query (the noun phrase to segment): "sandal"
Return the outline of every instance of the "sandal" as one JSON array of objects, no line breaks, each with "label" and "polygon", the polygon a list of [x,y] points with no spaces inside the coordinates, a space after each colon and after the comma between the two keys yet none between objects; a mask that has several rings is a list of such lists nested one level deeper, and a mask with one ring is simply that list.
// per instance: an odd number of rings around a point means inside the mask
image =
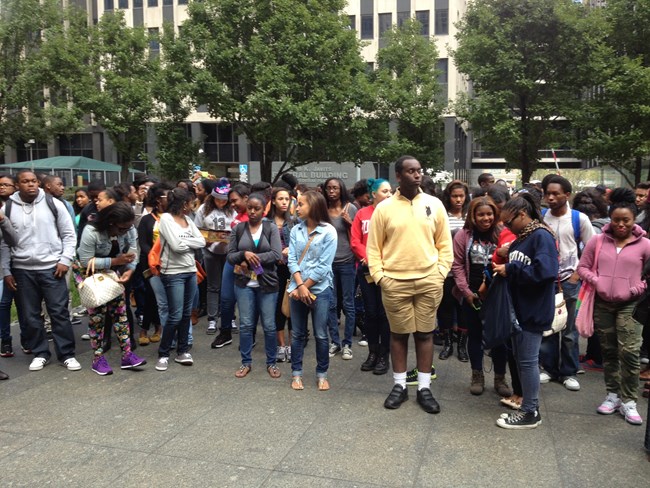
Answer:
[{"label": "sandal", "polygon": [[281,372],[274,363],[273,365],[271,365],[267,366],[267,370],[269,374],[272,378],[280,378],[281,376]]},{"label": "sandal", "polygon": [[304,388],[303,382],[301,376],[294,376],[292,377],[291,388],[294,390],[303,390]]},{"label": "sandal", "polygon": [[239,369],[235,372],[235,376],[238,378],[243,378],[249,374],[251,370],[251,366],[245,365],[241,365]]},{"label": "sandal", "polygon": [[317,384],[319,392],[320,391],[327,391],[330,389],[330,385],[327,378],[319,378]]}]

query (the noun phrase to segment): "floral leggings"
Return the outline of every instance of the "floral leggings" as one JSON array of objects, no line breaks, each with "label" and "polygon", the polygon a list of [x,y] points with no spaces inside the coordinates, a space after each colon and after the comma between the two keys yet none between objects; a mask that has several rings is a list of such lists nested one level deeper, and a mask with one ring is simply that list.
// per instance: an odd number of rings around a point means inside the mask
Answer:
[{"label": "floral leggings", "polygon": [[88,308],[89,318],[88,326],[91,345],[95,355],[99,356],[103,354],[104,332],[105,318],[108,313],[113,320],[113,325],[123,356],[131,351],[130,334],[130,327],[126,312],[126,303],[124,293],[106,304],[96,308]]}]

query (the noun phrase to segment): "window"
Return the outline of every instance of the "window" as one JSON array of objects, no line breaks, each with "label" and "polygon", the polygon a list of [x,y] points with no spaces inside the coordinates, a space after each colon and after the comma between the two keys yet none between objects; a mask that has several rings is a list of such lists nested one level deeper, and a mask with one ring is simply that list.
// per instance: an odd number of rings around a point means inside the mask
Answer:
[{"label": "window", "polygon": [[205,123],[201,125],[204,138],[204,148],[205,154],[209,161],[214,162],[239,162],[239,155],[238,136],[232,124],[223,124]]},{"label": "window", "polygon": [[173,6],[173,0],[163,0],[163,5],[166,6]]},{"label": "window", "polygon": [[149,43],[150,57],[158,56],[160,51],[159,32],[159,28],[148,28],[149,39]]},{"label": "window", "polygon": [[118,3],[118,7],[121,9],[128,9],[129,7],[129,0],[119,0]]},{"label": "window", "polygon": [[385,33],[391,29],[392,21],[392,13],[384,13],[378,15],[379,31],[379,37],[381,38]]},{"label": "window", "polygon": [[442,58],[437,60],[436,69],[438,71],[438,75],[437,80],[441,88],[441,98],[446,101],[448,97],[448,58]]},{"label": "window", "polygon": [[361,39],[373,39],[374,33],[374,28],[373,15],[361,15]]},{"label": "window", "polygon": [[30,145],[28,141],[18,140],[16,143],[17,162],[29,161],[47,158],[48,156],[48,152],[47,143],[43,143],[38,141]]},{"label": "window", "polygon": [[70,134],[60,135],[58,139],[59,145],[59,152],[61,156],[82,156],[90,158],[93,158],[93,138],[91,133],[81,133],[77,134]]},{"label": "window", "polygon": [[178,0],[178,4],[181,5],[186,5],[188,4],[188,0]]},{"label": "window", "polygon": [[143,0],[133,0],[133,8],[143,8]]},{"label": "window", "polygon": [[401,27],[404,23],[410,19],[410,11],[405,11],[401,12],[397,12],[397,23],[398,27]]},{"label": "window", "polygon": [[448,0],[435,0],[435,35],[449,35],[449,15]]},{"label": "window", "polygon": [[349,21],[349,25],[351,30],[356,30],[356,16],[352,15],[349,15],[348,17]]},{"label": "window", "polygon": [[428,9],[423,11],[417,11],[415,16],[417,21],[421,24],[421,33],[423,36],[430,37],[430,13]]},{"label": "window", "polygon": [[104,0],[104,10],[107,11],[112,11],[114,8],[114,0]]},{"label": "window", "polygon": [[158,5],[158,0],[147,0],[147,3],[148,7],[157,7]]},{"label": "window", "polygon": [[374,72],[375,69],[374,64],[376,63],[372,62],[366,62],[366,67],[365,71],[369,74]]}]

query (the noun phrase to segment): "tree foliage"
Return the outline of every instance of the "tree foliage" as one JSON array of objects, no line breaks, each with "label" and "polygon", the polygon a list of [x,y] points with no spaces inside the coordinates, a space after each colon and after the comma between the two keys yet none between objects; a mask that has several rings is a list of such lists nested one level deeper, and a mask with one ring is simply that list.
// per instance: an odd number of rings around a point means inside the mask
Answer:
[{"label": "tree foliage", "polygon": [[[621,173],[632,186],[644,179],[642,173],[644,162],[650,155],[650,2],[635,0],[610,0],[604,10],[607,29],[607,41],[602,50],[600,69],[594,71],[594,87],[586,101],[584,110],[575,115],[576,123],[584,135],[580,145],[581,153],[585,157],[597,159],[600,164],[607,164]],[[645,179],[650,180],[650,169]]]},{"label": "tree foliage", "polygon": [[3,0],[0,4],[0,152],[5,145],[14,146],[18,141],[32,139],[42,142],[48,141],[56,134],[80,128],[80,119],[77,112],[67,104],[68,100],[63,96],[65,84],[60,83],[60,78],[50,76],[54,71],[62,68],[47,55],[56,51],[55,47],[60,44],[64,21],[74,22],[78,19],[72,10],[62,10],[60,3],[55,0]]},{"label": "tree foliage", "polygon": [[[439,84],[437,68],[438,52],[433,40],[421,35],[421,25],[415,21],[408,21],[399,27],[395,26],[384,35],[385,46],[380,49],[377,55],[377,71],[373,73],[374,103],[373,111],[369,115],[374,129],[373,158],[380,162],[386,163],[394,161],[400,156],[406,154],[414,156],[426,167],[439,167],[442,159],[442,147],[445,139],[442,131],[441,114],[447,103]],[[394,124],[395,130],[389,130],[389,123]]]},{"label": "tree foliage", "polygon": [[476,0],[468,5],[466,16],[459,24],[458,46],[453,56],[460,72],[468,76],[473,85],[474,97],[463,97],[457,105],[457,112],[470,122],[476,137],[484,148],[504,156],[508,167],[521,168],[523,181],[528,182],[539,161],[538,150],[548,147],[550,143],[574,142],[574,134],[566,130],[565,115],[579,109],[581,92],[593,83],[593,72],[603,32],[592,10],[569,0]]},{"label": "tree foliage", "polygon": [[103,128],[114,145],[118,155],[118,162],[122,167],[122,179],[127,181],[129,166],[143,150],[146,124],[154,118],[157,108],[153,87],[158,72],[159,62],[149,51],[149,36],[143,27],[130,28],[125,24],[123,11],[105,12],[96,26],[89,27],[83,24],[73,25],[66,29],[65,34],[69,40],[65,46],[68,50],[65,57],[69,62],[61,76],[68,79],[68,96],[80,113],[90,114]]},{"label": "tree foliage", "polygon": [[340,13],[345,2],[341,0],[302,1],[295,0],[205,0],[190,3],[188,10],[189,17],[183,26],[181,38],[194,62],[189,77],[193,84],[193,97],[197,103],[206,106],[211,116],[224,122],[234,124],[237,130],[244,133],[260,157],[261,175],[264,181],[272,181],[272,161],[285,160],[282,172],[313,161],[354,161],[360,158],[355,143],[367,123],[359,110],[359,98],[364,92],[365,77],[359,42]]}]

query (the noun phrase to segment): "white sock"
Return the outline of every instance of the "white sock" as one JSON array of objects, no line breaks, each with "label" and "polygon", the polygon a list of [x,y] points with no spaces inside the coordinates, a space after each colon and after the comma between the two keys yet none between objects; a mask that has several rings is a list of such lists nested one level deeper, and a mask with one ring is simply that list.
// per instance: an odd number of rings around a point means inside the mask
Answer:
[{"label": "white sock", "polygon": [[422,389],[426,388],[430,389],[431,381],[431,372],[427,373],[419,372],[418,370],[418,391],[422,390]]},{"label": "white sock", "polygon": [[407,373],[405,372],[400,373],[394,372],[393,373],[394,383],[399,385],[404,389],[406,389],[406,379]]}]

